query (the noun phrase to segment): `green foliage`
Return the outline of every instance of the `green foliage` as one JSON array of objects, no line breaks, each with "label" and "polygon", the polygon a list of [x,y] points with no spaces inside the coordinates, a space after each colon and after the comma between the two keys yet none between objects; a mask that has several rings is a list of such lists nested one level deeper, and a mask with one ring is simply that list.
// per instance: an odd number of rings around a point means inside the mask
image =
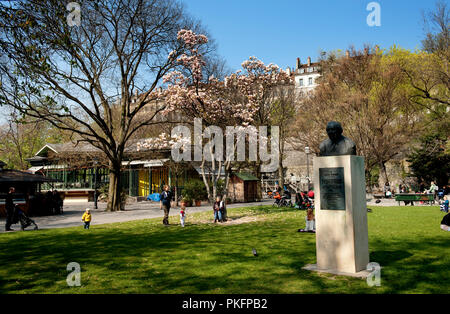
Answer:
[{"label": "green foliage", "polygon": [[204,184],[201,180],[195,179],[187,182],[184,186],[182,193],[183,198],[186,200],[203,200],[207,199],[207,192]]},{"label": "green foliage", "polygon": [[371,171],[366,171],[366,174],[367,186],[371,187],[376,186],[378,185],[380,174],[380,169],[378,165],[376,166],[369,170]]},{"label": "green foliage", "polygon": [[109,192],[109,183],[105,184],[103,184],[98,190],[100,195],[104,195],[107,199],[108,198]]},{"label": "green foliage", "polygon": [[64,135],[57,129],[42,121],[35,121],[31,119],[25,119],[14,116],[13,120],[2,126],[0,132],[0,159],[6,163],[7,167],[22,170],[27,169],[30,165],[26,160],[26,159],[34,156],[37,151],[43,147],[47,143],[59,143],[65,139]]},{"label": "green foliage", "polygon": [[435,181],[440,186],[448,184],[450,176],[450,152],[445,150],[448,144],[448,136],[441,133],[432,133],[422,137],[420,141],[420,147],[415,149],[409,156],[408,160],[411,164],[410,166],[414,175],[425,182]]},{"label": "green foliage", "polygon": [[217,182],[217,195],[224,195],[225,193],[225,181],[223,179],[219,179]]}]

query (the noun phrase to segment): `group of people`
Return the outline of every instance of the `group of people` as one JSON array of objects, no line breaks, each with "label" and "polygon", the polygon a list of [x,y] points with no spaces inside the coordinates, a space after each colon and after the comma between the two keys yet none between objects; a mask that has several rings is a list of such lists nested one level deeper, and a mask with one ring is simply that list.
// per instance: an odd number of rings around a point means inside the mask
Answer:
[{"label": "group of people", "polygon": [[[305,217],[306,227],[303,229],[298,229],[298,232],[306,232],[315,233],[315,219],[313,202],[314,198],[314,193],[313,189],[308,191],[301,191],[296,193],[295,198],[295,203],[299,209],[305,209],[306,213]],[[287,188],[284,188],[284,194],[285,195],[281,196],[281,191],[282,191],[281,187],[277,184],[275,189],[272,194],[276,205],[282,198],[291,199],[291,194]]]},{"label": "group of people", "polygon": [[[171,207],[171,203],[173,200],[173,194],[170,190],[169,185],[164,185],[163,190],[160,194],[160,209],[164,211],[163,225],[167,226],[169,225],[169,214]],[[214,223],[227,221],[226,212],[226,206],[224,201],[221,196],[217,196],[216,200],[213,205]],[[186,214],[186,209],[184,203],[180,207],[180,224],[183,228],[185,226]]]},{"label": "group of people", "polygon": [[[308,190],[310,191],[302,191],[295,193],[295,206],[296,204],[299,209],[306,209],[309,207],[313,207],[314,191],[312,190]],[[275,200],[274,205],[279,205],[282,200],[283,199],[290,200],[291,198],[291,192],[285,186],[283,191],[280,186],[277,183],[275,190],[268,195],[271,195]]]},{"label": "group of people", "polygon": [[[27,226],[34,224],[37,230],[37,225],[22,212],[18,207],[14,205],[13,196],[15,188],[11,186],[5,199],[6,220],[5,231],[13,231],[10,226],[20,220],[23,229]],[[314,208],[312,205],[312,200],[314,197],[314,191],[305,192],[296,193],[296,203],[300,205],[302,209],[306,209],[306,214],[305,218],[306,224],[306,228],[297,230],[300,232],[315,232],[315,223]],[[168,185],[165,185],[160,195],[160,209],[164,211],[163,225],[169,225],[169,214],[173,197]],[[226,221],[226,208],[225,201],[218,195],[213,205],[214,223]],[[447,195],[442,197],[441,210],[446,213],[441,222],[441,229],[445,231],[450,231],[450,218],[449,201]],[[82,217],[85,229],[89,229],[92,218],[89,207],[86,209]],[[186,212],[185,205],[180,207],[180,223],[183,228],[185,226]],[[280,194],[281,190],[278,185],[275,193]],[[57,207],[61,206],[60,202],[54,202]],[[58,193],[51,193],[58,196],[60,200]],[[432,186],[435,184],[432,181]]]},{"label": "group of people", "polygon": [[[424,182],[420,182],[418,189],[415,193],[432,194],[434,195],[434,200],[439,202],[442,206],[442,201],[446,195],[450,194],[450,186],[444,186],[440,188],[432,180],[428,189],[427,186]],[[389,183],[390,182],[386,182],[384,188],[383,187],[384,194],[386,198],[390,198],[394,196],[394,192]],[[406,193],[410,193],[411,189],[405,184],[399,184],[398,192],[403,194]],[[410,202],[412,206],[415,204],[411,201],[404,201],[406,206]],[[423,203],[423,201],[420,202]]]},{"label": "group of people", "polygon": [[[290,200],[291,198],[291,192],[285,187],[283,193],[282,191],[281,187],[277,184],[275,190],[274,190],[271,195],[275,200],[274,205],[278,205],[283,204],[282,201],[285,200]],[[282,192],[283,194],[282,196]],[[286,204],[285,202],[284,204]]]},{"label": "group of people", "polygon": [[297,193],[296,194],[296,201],[295,201],[299,208],[300,209],[304,209],[313,208],[314,192],[313,190],[308,191],[310,192],[305,191]]}]

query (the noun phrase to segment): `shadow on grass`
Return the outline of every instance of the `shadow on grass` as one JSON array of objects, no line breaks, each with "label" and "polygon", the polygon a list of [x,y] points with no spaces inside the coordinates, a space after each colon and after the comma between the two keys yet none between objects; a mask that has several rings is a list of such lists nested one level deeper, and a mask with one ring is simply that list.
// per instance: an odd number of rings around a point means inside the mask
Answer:
[{"label": "shadow on grass", "polygon": [[[0,293],[36,292],[43,293],[245,293],[389,293],[421,292],[432,293],[449,291],[448,277],[449,259],[443,250],[448,244],[448,239],[439,237],[388,239],[376,239],[370,243],[370,260],[382,266],[382,287],[369,288],[364,280],[319,274],[301,269],[307,264],[315,263],[315,235],[296,233],[300,223],[297,218],[236,225],[229,225],[219,229],[210,224],[191,225],[184,228],[174,225],[166,227],[147,221],[132,222],[96,227],[90,230],[74,229],[49,230],[20,234],[9,234],[0,238],[2,267],[0,271]],[[66,267],[71,261],[81,264],[82,287],[69,288],[65,281],[68,273]],[[287,208],[257,208],[251,208],[256,215],[270,213],[288,213],[298,210]],[[253,256],[251,248],[257,248],[258,256]]]},{"label": "shadow on grass", "polygon": [[[450,259],[445,250],[448,246],[448,239],[442,238],[422,238],[414,240],[379,241],[371,247],[370,261],[379,263],[382,268],[381,273],[381,280],[385,282],[386,293],[404,293],[408,292],[429,293],[445,293],[450,291],[450,285],[448,279],[448,270],[450,266]],[[384,249],[389,246],[389,251]]]}]

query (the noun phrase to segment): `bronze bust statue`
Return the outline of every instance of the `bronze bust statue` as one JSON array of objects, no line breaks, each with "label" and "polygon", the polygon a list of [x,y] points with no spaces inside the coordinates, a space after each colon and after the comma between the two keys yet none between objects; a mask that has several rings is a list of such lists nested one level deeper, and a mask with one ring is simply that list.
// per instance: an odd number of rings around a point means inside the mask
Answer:
[{"label": "bronze bust statue", "polygon": [[326,129],[329,139],[322,142],[319,146],[320,151],[319,156],[331,156],[352,155],[356,155],[356,146],[354,142],[350,139],[342,135],[343,131],[342,127],[340,123],[335,121],[330,121],[327,125]]}]

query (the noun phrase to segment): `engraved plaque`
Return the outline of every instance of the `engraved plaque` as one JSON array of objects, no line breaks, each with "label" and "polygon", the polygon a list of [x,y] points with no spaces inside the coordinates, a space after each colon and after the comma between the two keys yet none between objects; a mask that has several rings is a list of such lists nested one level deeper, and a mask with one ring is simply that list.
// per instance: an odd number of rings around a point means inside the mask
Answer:
[{"label": "engraved plaque", "polygon": [[345,192],[344,171],[344,167],[339,167],[335,168],[320,168],[319,171],[320,193],[320,204],[321,210],[345,210]]}]

